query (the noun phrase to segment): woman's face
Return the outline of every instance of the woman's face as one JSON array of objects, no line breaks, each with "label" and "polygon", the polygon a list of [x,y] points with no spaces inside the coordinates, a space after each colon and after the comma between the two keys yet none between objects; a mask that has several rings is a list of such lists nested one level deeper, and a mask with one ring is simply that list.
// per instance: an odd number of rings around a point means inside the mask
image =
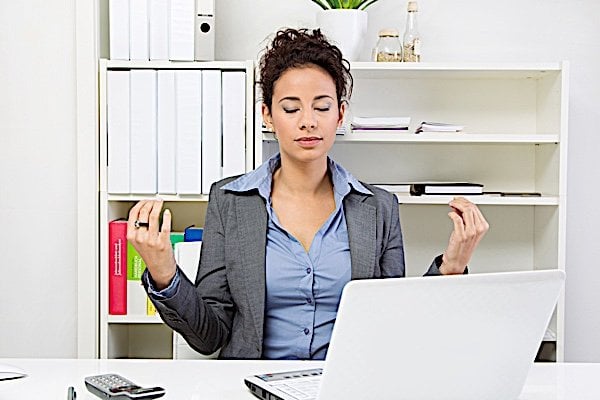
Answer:
[{"label": "woman's face", "polygon": [[307,66],[286,70],[274,84],[271,111],[264,103],[262,109],[263,118],[267,127],[272,129],[276,133],[282,158],[302,162],[309,162],[326,158],[328,152],[335,140],[336,130],[342,123],[345,110],[345,102],[339,109],[335,84],[330,75],[322,69],[316,66]]}]

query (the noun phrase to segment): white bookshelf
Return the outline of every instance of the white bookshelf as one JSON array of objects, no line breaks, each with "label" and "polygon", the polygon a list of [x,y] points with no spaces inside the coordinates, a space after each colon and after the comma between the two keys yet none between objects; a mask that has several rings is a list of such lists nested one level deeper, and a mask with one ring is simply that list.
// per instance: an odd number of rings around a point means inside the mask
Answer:
[{"label": "white bookshelf", "polygon": [[[173,354],[173,335],[171,329],[164,324],[158,315],[153,316],[141,315],[108,315],[108,222],[113,219],[127,217],[129,210],[136,202],[146,199],[155,199],[157,195],[125,194],[108,194],[107,189],[107,150],[106,79],[107,71],[118,70],[152,69],[156,70],[171,69],[196,69],[200,70],[215,69],[226,71],[244,71],[246,75],[245,131],[240,140],[246,142],[245,159],[246,170],[253,168],[254,118],[254,61],[180,62],[154,61],[118,61],[101,59],[99,63],[99,135],[98,139],[99,151],[99,241],[98,245],[99,259],[99,357],[104,358],[171,358]],[[208,195],[166,195],[162,194],[158,196],[165,201],[165,208],[169,208],[173,213],[172,231],[183,231],[187,226],[194,225],[200,227],[204,226]],[[141,294],[144,289],[140,287]]]},{"label": "white bookshelf", "polygon": [[[431,63],[414,64],[358,62],[351,65],[355,83],[349,112],[359,116],[410,116],[411,124],[408,132],[392,133],[383,131],[353,132],[338,137],[330,155],[361,180],[372,183],[396,183],[432,180],[470,181],[482,183],[486,191],[541,192],[541,197],[501,197],[497,195],[470,196],[471,200],[478,204],[492,226],[469,264],[471,273],[541,269],[565,269],[567,120],[568,114],[568,63],[451,64]],[[100,237],[100,291],[100,356],[104,358],[131,357],[172,357],[172,332],[157,317],[135,316],[109,316],[107,310],[107,220],[125,216],[136,201],[154,197],[145,195],[109,195],[106,191],[106,151],[105,76],[107,70],[136,68],[169,69],[203,68],[244,69],[249,77],[254,77],[253,62],[221,62],[199,63],[102,61],[99,68],[100,140]],[[404,238],[408,276],[422,275],[432,258],[444,250],[452,227],[447,215],[450,196],[412,196],[398,192],[399,206]],[[253,79],[247,79],[246,170],[253,169],[277,150],[277,144],[271,134],[261,132]],[[208,196],[172,196],[162,196],[174,214],[174,231],[192,224],[203,226]],[[556,360],[563,360],[564,332],[564,298],[560,297],[547,338],[556,343]],[[463,124],[466,130],[461,133],[412,133],[422,120]]]},{"label": "white bookshelf", "polygon": [[[363,132],[352,131],[344,135],[338,135],[336,139],[338,143],[354,142],[377,143],[479,143],[514,144],[518,143],[529,144],[558,143],[560,139],[559,135],[555,134],[521,134],[517,133],[507,134],[493,134],[461,133],[447,132],[449,133],[426,132],[415,134],[411,131],[395,133],[374,130]],[[265,131],[263,134],[265,141],[275,141],[274,134]]]},{"label": "white bookshelf", "polygon": [[[351,64],[354,84],[348,120],[354,115],[362,117],[411,117],[411,123],[408,132],[370,131],[350,131],[345,135],[338,135],[330,155],[364,182],[386,184],[425,181],[469,181],[484,184],[484,190],[494,192],[540,192],[541,197],[502,197],[497,194],[467,197],[478,205],[490,223],[490,230],[479,246],[470,264],[471,273],[543,269],[565,269],[567,130],[568,106],[568,66],[567,62],[545,63],[492,63],[480,64],[458,63],[390,63],[356,62]],[[445,249],[452,226],[447,214],[451,196],[411,196],[407,193],[398,193],[408,276],[421,275],[434,257]],[[546,337],[556,342],[556,360],[563,360],[564,336],[564,297],[560,297]],[[270,133],[259,133],[255,141],[255,166],[277,151],[277,143]],[[413,133],[421,121],[445,122],[466,126],[463,133]],[[256,133],[261,131],[257,112]]]}]

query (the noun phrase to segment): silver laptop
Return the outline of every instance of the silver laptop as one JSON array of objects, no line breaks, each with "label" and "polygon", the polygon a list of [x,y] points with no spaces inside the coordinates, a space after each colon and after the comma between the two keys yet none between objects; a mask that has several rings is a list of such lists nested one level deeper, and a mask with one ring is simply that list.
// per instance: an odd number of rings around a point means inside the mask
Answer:
[{"label": "silver laptop", "polygon": [[509,400],[518,398],[550,320],[565,279],[564,271],[548,270],[436,277],[406,278],[352,281],[344,288],[323,371],[316,370],[270,373],[246,377],[245,383],[256,397],[268,400],[406,399],[466,400],[498,399]]}]

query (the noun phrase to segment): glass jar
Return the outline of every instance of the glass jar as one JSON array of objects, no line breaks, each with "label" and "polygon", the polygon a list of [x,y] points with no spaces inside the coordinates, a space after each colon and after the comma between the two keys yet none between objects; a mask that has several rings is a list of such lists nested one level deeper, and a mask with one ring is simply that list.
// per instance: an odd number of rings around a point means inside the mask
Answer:
[{"label": "glass jar", "polygon": [[402,45],[399,39],[399,34],[397,30],[393,29],[381,29],[378,34],[379,38],[375,47],[373,50],[373,55],[372,57],[373,61],[382,62],[402,62]]},{"label": "glass jar", "polygon": [[416,1],[409,1],[408,3],[407,12],[406,29],[403,38],[403,62],[421,62],[421,38],[418,30],[417,19],[418,5]]}]

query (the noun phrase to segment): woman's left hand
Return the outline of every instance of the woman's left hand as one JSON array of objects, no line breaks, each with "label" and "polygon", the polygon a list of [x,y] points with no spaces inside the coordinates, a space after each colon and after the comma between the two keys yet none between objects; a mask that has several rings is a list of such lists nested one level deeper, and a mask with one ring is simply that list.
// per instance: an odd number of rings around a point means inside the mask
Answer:
[{"label": "woman's left hand", "polygon": [[472,255],[479,242],[489,229],[488,223],[477,206],[468,200],[462,197],[456,197],[448,205],[453,209],[448,214],[454,224],[454,228],[449,240],[448,246],[443,255],[443,262],[439,269],[442,274],[462,274],[471,258]]}]

